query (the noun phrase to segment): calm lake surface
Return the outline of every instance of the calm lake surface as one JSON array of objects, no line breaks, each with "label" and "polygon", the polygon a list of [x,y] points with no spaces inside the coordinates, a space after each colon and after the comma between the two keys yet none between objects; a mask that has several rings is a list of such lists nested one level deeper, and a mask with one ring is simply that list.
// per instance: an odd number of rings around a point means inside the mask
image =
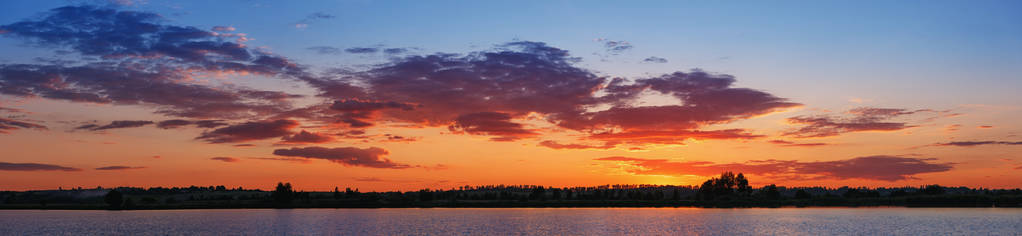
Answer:
[{"label": "calm lake surface", "polygon": [[682,235],[692,234],[713,235],[757,234],[780,235],[990,235],[1022,235],[1022,209],[982,208],[801,208],[755,209],[647,208],[538,208],[534,209],[237,209],[213,210],[110,211],[20,210],[0,210],[0,235],[29,235],[52,234],[77,235],[87,234],[144,235],[333,235],[341,234],[382,235],[464,234],[479,235]]}]

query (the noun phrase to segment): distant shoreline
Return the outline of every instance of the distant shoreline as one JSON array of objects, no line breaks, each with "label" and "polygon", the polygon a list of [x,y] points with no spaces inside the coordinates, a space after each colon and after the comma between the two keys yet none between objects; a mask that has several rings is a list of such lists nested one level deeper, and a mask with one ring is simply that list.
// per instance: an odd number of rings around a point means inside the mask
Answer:
[{"label": "distant shoreline", "polygon": [[113,209],[104,205],[69,205],[57,204],[44,206],[36,205],[10,205],[4,204],[0,206],[0,210],[192,210],[215,209],[403,209],[418,208],[422,209],[435,208],[463,209],[476,208],[482,209],[493,208],[505,208],[509,209],[520,208],[691,208],[714,209],[754,209],[801,208],[1020,208],[1019,206],[975,205],[950,204],[942,205],[901,205],[855,204],[840,205],[776,204],[740,205],[725,202],[709,203],[691,201],[673,202],[612,202],[476,202],[432,203],[398,204],[375,203],[328,205],[312,205],[294,204],[287,206],[277,206],[269,203],[255,204],[237,204],[217,206],[206,205],[180,206],[135,206],[128,208]]}]

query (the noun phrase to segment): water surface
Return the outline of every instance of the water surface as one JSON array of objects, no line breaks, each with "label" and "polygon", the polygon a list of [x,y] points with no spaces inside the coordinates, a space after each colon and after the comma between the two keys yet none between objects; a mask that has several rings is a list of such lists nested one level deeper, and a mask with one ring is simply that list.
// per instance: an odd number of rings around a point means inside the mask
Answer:
[{"label": "water surface", "polygon": [[0,210],[0,235],[81,234],[152,235],[335,235],[339,234],[382,235],[464,234],[481,235],[678,235],[697,234],[708,235],[762,234],[779,235],[939,235],[956,234],[981,235],[1022,235],[1022,209],[986,208],[801,208],[755,209],[647,208],[569,208],[501,209],[439,209],[234,209],[212,210],[100,211],[38,210]]}]

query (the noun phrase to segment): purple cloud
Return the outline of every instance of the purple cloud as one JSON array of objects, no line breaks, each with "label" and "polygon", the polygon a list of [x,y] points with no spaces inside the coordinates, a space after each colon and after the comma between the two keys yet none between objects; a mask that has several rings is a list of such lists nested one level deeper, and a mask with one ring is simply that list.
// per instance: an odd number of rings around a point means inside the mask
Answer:
[{"label": "purple cloud", "polygon": [[18,163],[0,162],[0,171],[81,171],[81,169],[56,165],[49,164],[31,163]]},{"label": "purple cloud", "polygon": [[95,168],[95,170],[126,170],[143,169],[147,167],[140,167],[122,166],[105,166],[107,167],[103,167]]},{"label": "purple cloud", "polygon": [[891,120],[898,117],[924,112],[938,112],[929,109],[911,110],[903,109],[881,108],[862,107],[853,109],[847,112],[848,117],[837,117],[824,115],[810,116],[799,116],[788,118],[788,122],[794,124],[803,125],[802,127],[785,133],[784,136],[789,136],[802,138],[817,137],[825,137],[836,136],[844,133],[868,131],[894,131],[917,127],[917,125],[911,125],[905,122],[896,122]]},{"label": "purple cloud", "polygon": [[382,148],[373,147],[363,149],[352,147],[335,148],[317,147],[304,147],[302,148],[278,149],[273,152],[274,155],[290,157],[298,157],[327,160],[347,166],[356,166],[374,168],[403,169],[413,167],[406,164],[396,163],[384,157],[390,153]]},{"label": "purple cloud", "polygon": [[33,129],[46,130],[48,127],[38,124],[8,119],[0,117],[0,134],[6,134],[9,130],[28,129]]},{"label": "purple cloud", "polygon": [[120,120],[118,121],[113,121],[110,123],[105,125],[89,124],[83,125],[75,128],[75,130],[81,130],[98,131],[111,129],[130,128],[142,127],[147,125],[154,124],[154,121],[131,120]]},{"label": "purple cloud", "polygon": [[497,141],[511,141],[539,135],[536,132],[526,129],[522,125],[511,121],[511,115],[505,113],[493,112],[481,112],[477,113],[465,114],[457,117],[454,124],[448,127],[451,131],[460,132],[477,135],[484,135],[497,136],[490,139]]},{"label": "purple cloud", "polygon": [[212,160],[232,163],[235,162],[239,162],[240,160],[240,159],[232,157],[213,157],[209,159]]},{"label": "purple cloud", "polygon": [[216,129],[205,133],[195,139],[199,140],[203,140],[209,143],[234,143],[273,138],[280,137],[291,134],[291,129],[298,126],[298,122],[293,120],[274,120],[272,121],[259,121],[247,122]]}]

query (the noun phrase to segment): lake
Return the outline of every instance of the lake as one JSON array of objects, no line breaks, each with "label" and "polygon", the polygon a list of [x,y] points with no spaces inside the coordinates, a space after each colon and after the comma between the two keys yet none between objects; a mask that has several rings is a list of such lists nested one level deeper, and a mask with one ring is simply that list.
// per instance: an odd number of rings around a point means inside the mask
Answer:
[{"label": "lake", "polygon": [[245,209],[122,211],[28,210],[0,210],[0,235],[82,234],[147,235],[319,235],[327,234],[390,235],[458,234],[483,235],[685,235],[691,234],[732,235],[738,234],[797,235],[939,235],[956,234],[979,235],[1022,235],[1022,209],[990,208],[789,208],[765,209],[641,208],[544,208],[466,209],[436,208],[432,209]]}]

